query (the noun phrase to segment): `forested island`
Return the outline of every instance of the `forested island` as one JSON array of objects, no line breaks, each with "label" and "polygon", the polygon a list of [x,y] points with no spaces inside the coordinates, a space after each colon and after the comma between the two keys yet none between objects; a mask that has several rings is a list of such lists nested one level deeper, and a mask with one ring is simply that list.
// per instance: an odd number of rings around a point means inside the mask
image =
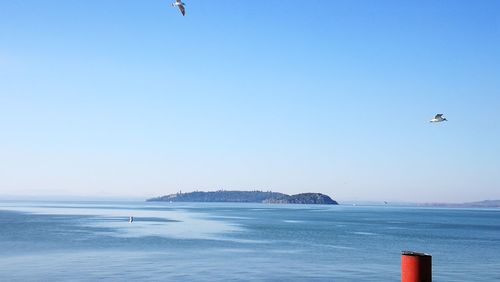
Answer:
[{"label": "forested island", "polygon": [[199,191],[186,193],[181,192],[177,193],[149,199],[146,201],[188,202],[226,202],[249,203],[289,204],[312,204],[333,205],[337,205],[337,202],[326,195],[319,193],[304,193],[293,195],[289,195],[281,193],[269,191],[232,191],[218,190],[220,191],[203,192]]}]

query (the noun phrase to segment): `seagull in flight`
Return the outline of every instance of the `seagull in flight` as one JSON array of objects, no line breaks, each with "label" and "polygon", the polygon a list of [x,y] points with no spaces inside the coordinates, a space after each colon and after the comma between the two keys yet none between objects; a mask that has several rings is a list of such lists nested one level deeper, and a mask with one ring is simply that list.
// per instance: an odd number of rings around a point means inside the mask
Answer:
[{"label": "seagull in flight", "polygon": [[182,15],[185,16],[185,6],[184,8],[185,3],[184,3],[180,0],[176,0],[173,4],[172,2],[172,6],[177,6],[179,9]]},{"label": "seagull in flight", "polygon": [[447,119],[445,118],[443,118],[443,114],[436,114],[434,118],[429,121],[432,122],[440,122],[447,121]]}]

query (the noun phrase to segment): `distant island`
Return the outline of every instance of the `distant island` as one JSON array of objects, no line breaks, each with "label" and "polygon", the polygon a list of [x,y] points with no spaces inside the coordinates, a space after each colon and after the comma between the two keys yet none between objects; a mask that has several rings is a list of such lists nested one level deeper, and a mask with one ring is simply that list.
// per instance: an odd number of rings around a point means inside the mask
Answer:
[{"label": "distant island", "polygon": [[500,208],[500,200],[486,200],[482,201],[475,202],[457,203],[431,203],[423,204],[423,206],[437,207],[466,208]]},{"label": "distant island", "polygon": [[289,195],[281,193],[269,191],[232,191],[218,190],[220,191],[204,192],[199,191],[186,193],[179,192],[179,193],[167,195],[146,200],[147,201],[188,202],[226,202],[249,203],[289,204],[310,204],[333,205],[339,205],[336,201],[332,199],[328,196],[320,193],[304,193],[293,195]]}]

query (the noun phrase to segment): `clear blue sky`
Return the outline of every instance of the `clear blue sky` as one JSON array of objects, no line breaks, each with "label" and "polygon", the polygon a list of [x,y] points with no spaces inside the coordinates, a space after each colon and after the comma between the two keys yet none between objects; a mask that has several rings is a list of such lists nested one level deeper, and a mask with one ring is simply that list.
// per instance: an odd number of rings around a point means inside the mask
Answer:
[{"label": "clear blue sky", "polygon": [[[179,191],[225,189],[259,189],[293,193],[311,191],[327,193],[337,200],[438,201],[451,202],[500,198],[500,1],[355,1],[296,1],[268,0],[263,3],[245,0],[187,1],[185,18],[164,0],[0,0],[0,195],[154,196]],[[449,123],[428,124],[435,113],[444,113]]]}]

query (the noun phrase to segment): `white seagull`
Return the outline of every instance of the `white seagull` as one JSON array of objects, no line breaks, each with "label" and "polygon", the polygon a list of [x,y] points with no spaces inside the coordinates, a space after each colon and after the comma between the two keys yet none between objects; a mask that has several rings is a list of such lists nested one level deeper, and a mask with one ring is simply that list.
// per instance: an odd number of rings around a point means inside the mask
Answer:
[{"label": "white seagull", "polygon": [[172,6],[177,6],[179,9],[182,15],[185,16],[185,6],[184,8],[185,3],[184,3],[180,0],[176,0],[173,4],[172,2]]},{"label": "white seagull", "polygon": [[447,121],[447,119],[445,118],[443,118],[443,114],[436,114],[434,118],[429,121],[432,122],[440,122]]}]

